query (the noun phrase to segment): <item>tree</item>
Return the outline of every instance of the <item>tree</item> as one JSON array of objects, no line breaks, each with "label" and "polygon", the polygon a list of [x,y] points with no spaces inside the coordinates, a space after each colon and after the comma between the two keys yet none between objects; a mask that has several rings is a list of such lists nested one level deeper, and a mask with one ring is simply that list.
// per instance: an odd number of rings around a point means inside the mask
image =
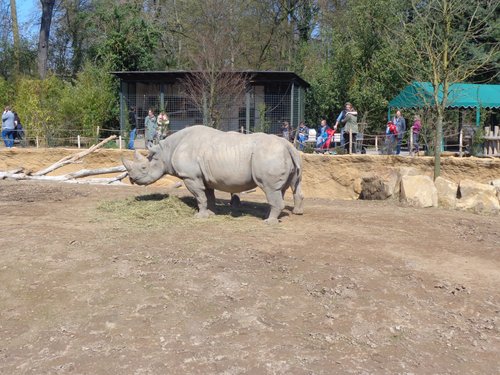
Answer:
[{"label": "tree", "polygon": [[20,41],[18,21],[17,17],[16,0],[10,0],[11,12],[12,27],[13,35],[13,39],[15,70],[15,76],[18,76],[20,71]]},{"label": "tree", "polygon": [[[468,2],[461,0],[411,0],[411,8],[406,14],[402,14],[399,21],[402,27],[399,31],[394,33],[394,39],[397,43],[400,58],[395,61],[403,66],[403,70],[407,72],[406,79],[409,83],[415,80],[431,82],[433,89],[433,99],[430,105],[436,112],[434,179],[440,175],[440,150],[442,149],[443,123],[448,102],[448,93],[450,85],[457,82],[464,82],[470,79],[483,68],[499,57],[499,41],[490,38],[494,25],[494,18],[499,6],[496,0],[477,0]],[[487,43],[477,43],[483,40],[491,40]]]},{"label": "tree", "polygon": [[40,0],[42,7],[41,23],[40,30],[38,48],[38,72],[41,79],[45,79],[47,72],[48,53],[50,30],[55,0]]},{"label": "tree", "polygon": [[111,62],[111,68],[115,70],[136,71],[153,69],[156,65],[155,52],[159,39],[160,31],[152,18],[145,14],[141,2],[135,1],[117,3],[111,0],[96,0],[94,7],[86,12],[85,16],[86,20],[85,25],[87,29],[88,56],[92,61],[105,62]]},{"label": "tree", "polygon": [[184,92],[197,109],[203,114],[205,125],[218,127],[222,118],[226,118],[230,112],[237,111],[246,89],[247,79],[246,75],[235,72],[235,66],[236,60],[239,55],[240,44],[234,33],[233,25],[237,22],[235,18],[237,13],[230,0],[208,0],[190,9],[192,17],[192,24],[197,25],[187,44],[191,66],[194,72],[183,81]]}]

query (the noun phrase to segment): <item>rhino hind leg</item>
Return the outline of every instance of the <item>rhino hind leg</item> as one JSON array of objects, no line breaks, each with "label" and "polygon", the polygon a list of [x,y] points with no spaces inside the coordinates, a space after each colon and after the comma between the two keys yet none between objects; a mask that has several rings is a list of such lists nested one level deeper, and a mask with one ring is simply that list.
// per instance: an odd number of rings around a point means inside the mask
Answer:
[{"label": "rhino hind leg", "polygon": [[196,218],[207,218],[211,216],[215,215],[215,212],[209,209],[209,204],[214,210],[215,206],[215,197],[213,189],[208,189],[212,191],[207,193],[207,190],[201,181],[190,179],[184,179],[184,183],[187,189],[193,194],[197,201],[199,211],[195,215]]},{"label": "rhino hind leg", "polygon": [[233,193],[232,192],[231,197],[230,204],[232,208],[237,208],[241,206],[241,201],[238,195]]},{"label": "rhino hind leg", "polygon": [[283,193],[279,190],[273,190],[267,189],[263,192],[265,192],[268,202],[270,206],[270,211],[267,219],[264,221],[269,224],[276,224],[279,222],[278,218],[285,206],[283,198]]},{"label": "rhino hind leg", "polygon": [[293,194],[294,204],[293,214],[300,215],[304,214],[303,213],[303,198],[304,198],[301,187],[301,176],[298,176],[296,174],[292,180],[291,186]]},{"label": "rhino hind leg", "polygon": [[215,193],[214,189],[207,188],[205,189],[205,193],[207,200],[207,205],[208,211],[215,213],[216,209],[215,198]]}]

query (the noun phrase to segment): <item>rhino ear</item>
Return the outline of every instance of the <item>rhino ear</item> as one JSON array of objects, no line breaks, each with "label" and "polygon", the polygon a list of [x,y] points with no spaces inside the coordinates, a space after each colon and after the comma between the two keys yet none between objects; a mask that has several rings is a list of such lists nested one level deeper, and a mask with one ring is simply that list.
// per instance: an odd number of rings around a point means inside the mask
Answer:
[{"label": "rhino ear", "polygon": [[150,145],[152,146],[148,146],[148,149],[150,153],[150,155],[153,155],[159,152],[160,150],[160,146],[158,145]]},{"label": "rhino ear", "polygon": [[147,161],[147,158],[140,153],[136,150],[135,149],[134,155],[134,159],[138,162],[142,162]]}]

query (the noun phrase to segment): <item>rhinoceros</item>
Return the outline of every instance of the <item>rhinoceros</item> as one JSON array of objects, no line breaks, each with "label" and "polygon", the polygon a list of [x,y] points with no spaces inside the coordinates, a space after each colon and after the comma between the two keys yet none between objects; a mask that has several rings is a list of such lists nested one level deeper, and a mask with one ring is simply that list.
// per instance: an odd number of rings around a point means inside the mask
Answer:
[{"label": "rhinoceros", "polygon": [[288,188],[292,189],[294,201],[293,214],[303,214],[303,197],[301,189],[301,160],[298,151],[286,140],[277,136],[262,133],[246,134],[234,132],[225,132],[201,125],[195,125],[176,132],[149,149],[148,158],[135,151],[135,161],[121,159],[129,174],[130,181],[135,184],[146,185],[153,183],[166,174],[182,179],[186,187],[196,198],[198,206],[196,217],[205,218],[215,214],[215,198],[214,189],[231,193],[238,193],[258,187],[262,189],[270,206],[269,216],[264,220],[268,223],[277,223],[279,215],[284,208],[283,196]]}]

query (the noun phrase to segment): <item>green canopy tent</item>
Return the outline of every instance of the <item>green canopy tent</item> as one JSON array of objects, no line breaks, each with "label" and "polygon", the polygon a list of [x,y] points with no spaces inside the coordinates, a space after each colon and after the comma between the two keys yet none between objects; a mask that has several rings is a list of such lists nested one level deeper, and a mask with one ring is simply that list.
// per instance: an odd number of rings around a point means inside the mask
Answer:
[{"label": "green canopy tent", "polygon": [[[480,122],[480,112],[481,108],[485,108],[489,109],[496,108],[500,108],[500,85],[479,84],[459,83],[455,83],[450,85],[448,92],[448,99],[447,108],[472,108],[476,110],[476,125],[479,126]],[[422,108],[429,107],[434,105],[433,87],[430,82],[414,82],[402,90],[398,95],[389,102],[388,109],[388,118],[390,121],[392,108]],[[442,100],[442,89],[440,86],[440,91],[438,95],[439,100]]]}]

